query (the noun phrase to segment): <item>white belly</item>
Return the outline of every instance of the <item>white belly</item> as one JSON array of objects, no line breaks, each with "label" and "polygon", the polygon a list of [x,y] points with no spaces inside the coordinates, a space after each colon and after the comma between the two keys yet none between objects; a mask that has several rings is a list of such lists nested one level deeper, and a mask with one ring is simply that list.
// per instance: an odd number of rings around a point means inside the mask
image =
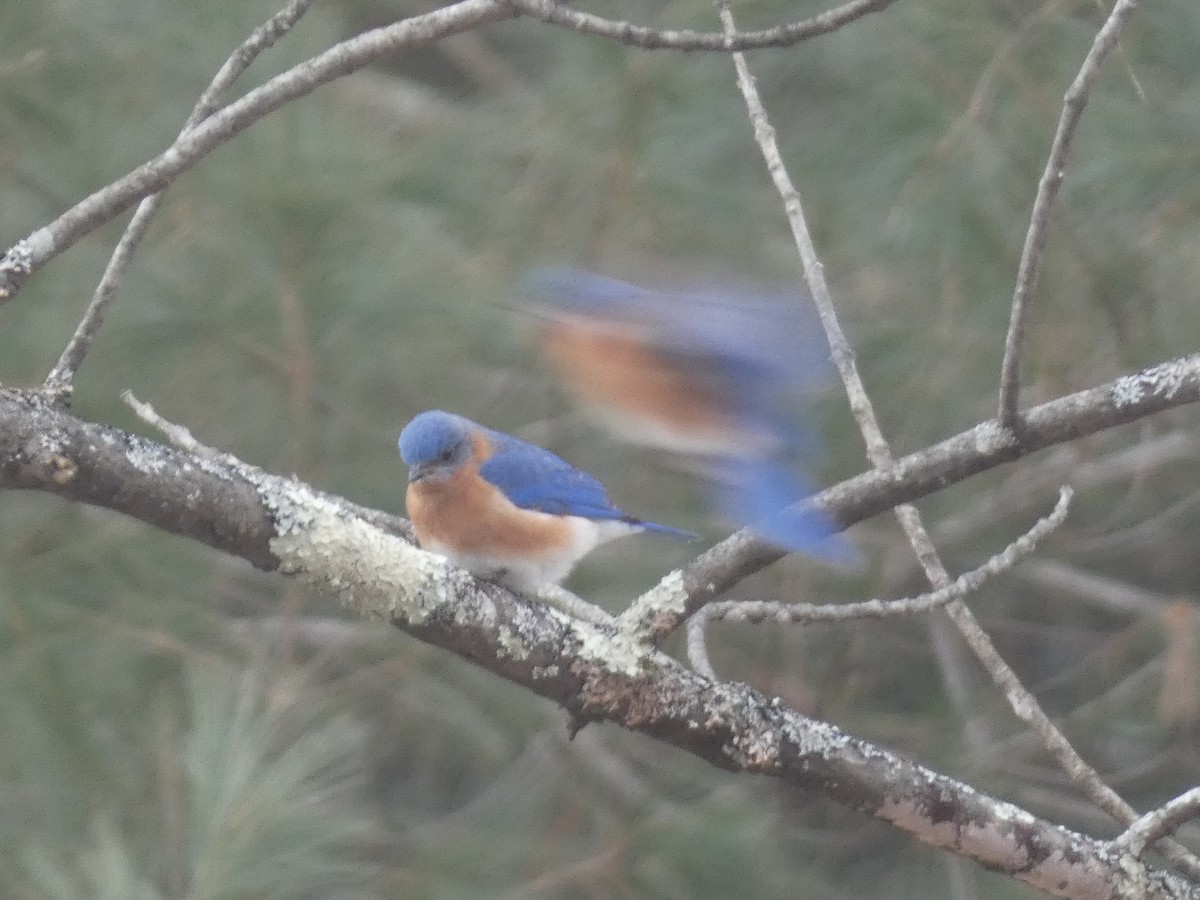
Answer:
[{"label": "white belly", "polygon": [[527,555],[519,557],[477,553],[461,553],[439,542],[431,542],[425,549],[443,556],[453,564],[470,572],[480,578],[502,584],[517,592],[536,595],[538,589],[548,584],[558,585],[571,571],[579,560],[597,546],[615,538],[641,531],[642,527],[615,520],[595,521],[577,517],[564,517],[571,530],[571,538],[567,545],[538,556]]}]

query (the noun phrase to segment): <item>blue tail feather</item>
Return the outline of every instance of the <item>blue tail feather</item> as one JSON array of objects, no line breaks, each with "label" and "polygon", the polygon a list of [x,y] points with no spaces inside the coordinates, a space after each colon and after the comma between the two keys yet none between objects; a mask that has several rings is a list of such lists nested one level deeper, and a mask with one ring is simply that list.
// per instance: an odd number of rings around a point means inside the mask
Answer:
[{"label": "blue tail feather", "polygon": [[694,541],[699,539],[701,536],[693,532],[668,526],[653,522],[637,519],[629,519],[630,523],[637,525],[650,532],[662,534],[678,540],[687,541]]},{"label": "blue tail feather", "polygon": [[736,523],[749,525],[756,533],[783,548],[804,553],[840,564],[852,566],[860,564],[861,558],[854,546],[826,514],[802,502],[815,492],[801,477],[786,470],[779,464],[768,460],[741,460],[729,462],[723,467],[726,483],[719,489],[725,511]]}]

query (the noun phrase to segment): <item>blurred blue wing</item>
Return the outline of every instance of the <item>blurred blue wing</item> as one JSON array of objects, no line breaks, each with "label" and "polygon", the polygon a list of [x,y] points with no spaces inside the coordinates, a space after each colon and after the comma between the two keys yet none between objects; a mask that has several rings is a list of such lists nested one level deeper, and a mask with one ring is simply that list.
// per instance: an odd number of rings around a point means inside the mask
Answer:
[{"label": "blurred blue wing", "polygon": [[861,559],[856,549],[841,533],[833,521],[822,512],[803,502],[816,491],[797,475],[770,461],[764,460],[733,460],[726,463],[722,470],[723,485],[718,492],[725,514],[734,521],[746,524],[758,534],[783,548],[804,553],[848,566],[857,566]]},{"label": "blurred blue wing", "polygon": [[566,266],[534,270],[521,281],[520,290],[549,312],[593,318],[598,321],[641,325],[648,329],[646,337],[661,352],[702,367],[710,375],[734,379],[744,388],[768,383],[804,389],[827,379],[830,369],[822,332],[803,292],[706,286],[660,292]]}]

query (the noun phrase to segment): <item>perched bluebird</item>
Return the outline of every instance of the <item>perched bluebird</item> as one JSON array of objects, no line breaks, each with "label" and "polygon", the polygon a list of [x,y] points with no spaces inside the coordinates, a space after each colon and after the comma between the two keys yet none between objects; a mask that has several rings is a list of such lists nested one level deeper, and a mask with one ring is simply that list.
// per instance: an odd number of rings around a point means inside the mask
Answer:
[{"label": "perched bluebird", "polygon": [[820,382],[829,365],[810,318],[795,298],[725,290],[655,291],[573,269],[559,268],[536,271],[522,285],[539,320],[538,341],[542,352],[569,390],[603,421],[628,440],[702,462],[713,483],[716,501],[725,516],[786,548],[846,562],[856,559],[856,552],[829,519],[808,507],[794,507],[815,489],[789,465],[791,458],[813,448],[813,441],[795,421],[797,399]]},{"label": "perched bluebird", "polygon": [[409,467],[406,506],[422,548],[440,554],[479,577],[497,581],[519,591],[533,593],[546,584],[559,584],[583,556],[608,539],[647,530],[686,540],[698,537],[692,533],[631,517],[611,502],[600,482],[549,451],[450,413],[434,409],[417,415],[403,429],[398,440],[401,457]]}]

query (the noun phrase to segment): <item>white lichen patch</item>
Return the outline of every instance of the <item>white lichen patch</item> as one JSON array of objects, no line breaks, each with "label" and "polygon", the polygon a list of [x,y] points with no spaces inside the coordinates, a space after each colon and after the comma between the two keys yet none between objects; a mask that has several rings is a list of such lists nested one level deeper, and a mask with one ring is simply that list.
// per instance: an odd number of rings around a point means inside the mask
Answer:
[{"label": "white lichen patch", "polygon": [[61,453],[64,445],[61,435],[56,431],[43,433],[36,436],[36,447],[30,448],[33,454],[40,458],[52,457]]},{"label": "white lichen patch", "polygon": [[982,455],[990,455],[1013,443],[1014,437],[1010,431],[993,422],[985,422],[975,427],[972,431],[973,442],[975,451]]},{"label": "white lichen patch", "polygon": [[501,626],[497,633],[497,643],[506,656],[511,659],[524,659],[528,653],[528,645],[522,635],[505,626]]},{"label": "white lichen patch", "polygon": [[1169,400],[1174,398],[1182,389],[1200,379],[1200,355],[1165,362],[1140,372],[1117,379],[1111,391],[1112,401],[1115,407],[1121,408],[1139,403],[1148,396]]},{"label": "white lichen patch", "polygon": [[1196,378],[1200,367],[1200,358],[1193,358],[1168,361],[1146,371],[1145,376],[1149,383],[1152,393],[1165,399],[1172,399],[1187,382]]},{"label": "white lichen patch", "polygon": [[682,571],[677,569],[664,576],[657,585],[635,600],[617,619],[618,628],[630,634],[639,634],[647,622],[661,614],[676,616],[682,616],[686,609],[688,598]]},{"label": "white lichen patch", "polygon": [[269,542],[272,552],[279,558],[281,571],[302,577],[319,588],[332,592],[344,605],[364,615],[389,618],[397,615],[417,624],[450,601],[448,586],[453,571],[444,559],[421,550],[347,513],[337,504],[297,482],[259,472],[242,473],[251,478],[267,508],[274,514],[278,535]]},{"label": "white lichen patch", "polygon": [[32,272],[32,261],[34,253],[34,244],[39,236],[43,236],[48,233],[46,229],[40,229],[27,239],[22,239],[12,246],[0,261],[0,272],[9,272],[26,276]]},{"label": "white lichen patch", "polygon": [[168,467],[164,459],[161,447],[153,443],[137,440],[130,442],[124,454],[131,466],[140,472],[154,476],[163,474]]},{"label": "white lichen patch", "polygon": [[850,739],[846,734],[828,723],[818,720],[789,715],[782,719],[780,726],[781,740],[797,748],[797,752],[802,756],[813,755],[828,755],[841,752]]},{"label": "white lichen patch", "polygon": [[1115,863],[1125,876],[1125,882],[1116,886],[1116,895],[1124,900],[1139,900],[1149,895],[1148,874],[1146,864],[1128,853],[1119,855]]},{"label": "white lichen patch", "polygon": [[771,729],[752,730],[749,735],[738,735],[735,739],[738,751],[743,758],[757,771],[766,771],[774,768],[779,764],[781,744],[779,734]]},{"label": "white lichen patch", "polygon": [[[991,810],[992,815],[998,820],[1022,827],[1034,827],[1037,822],[1036,818],[1029,812],[1003,800],[995,800]],[[963,795],[972,795],[976,793],[973,789],[965,790]]]},{"label": "white lichen patch", "polygon": [[652,651],[643,643],[622,632],[614,633],[585,622],[576,621],[571,624],[578,643],[577,655],[581,660],[601,662],[607,671],[635,678],[642,673]]},{"label": "white lichen patch", "polygon": [[1116,380],[1112,392],[1112,401],[1115,407],[1121,408],[1137,404],[1141,401],[1144,395],[1140,374],[1124,376]]}]

